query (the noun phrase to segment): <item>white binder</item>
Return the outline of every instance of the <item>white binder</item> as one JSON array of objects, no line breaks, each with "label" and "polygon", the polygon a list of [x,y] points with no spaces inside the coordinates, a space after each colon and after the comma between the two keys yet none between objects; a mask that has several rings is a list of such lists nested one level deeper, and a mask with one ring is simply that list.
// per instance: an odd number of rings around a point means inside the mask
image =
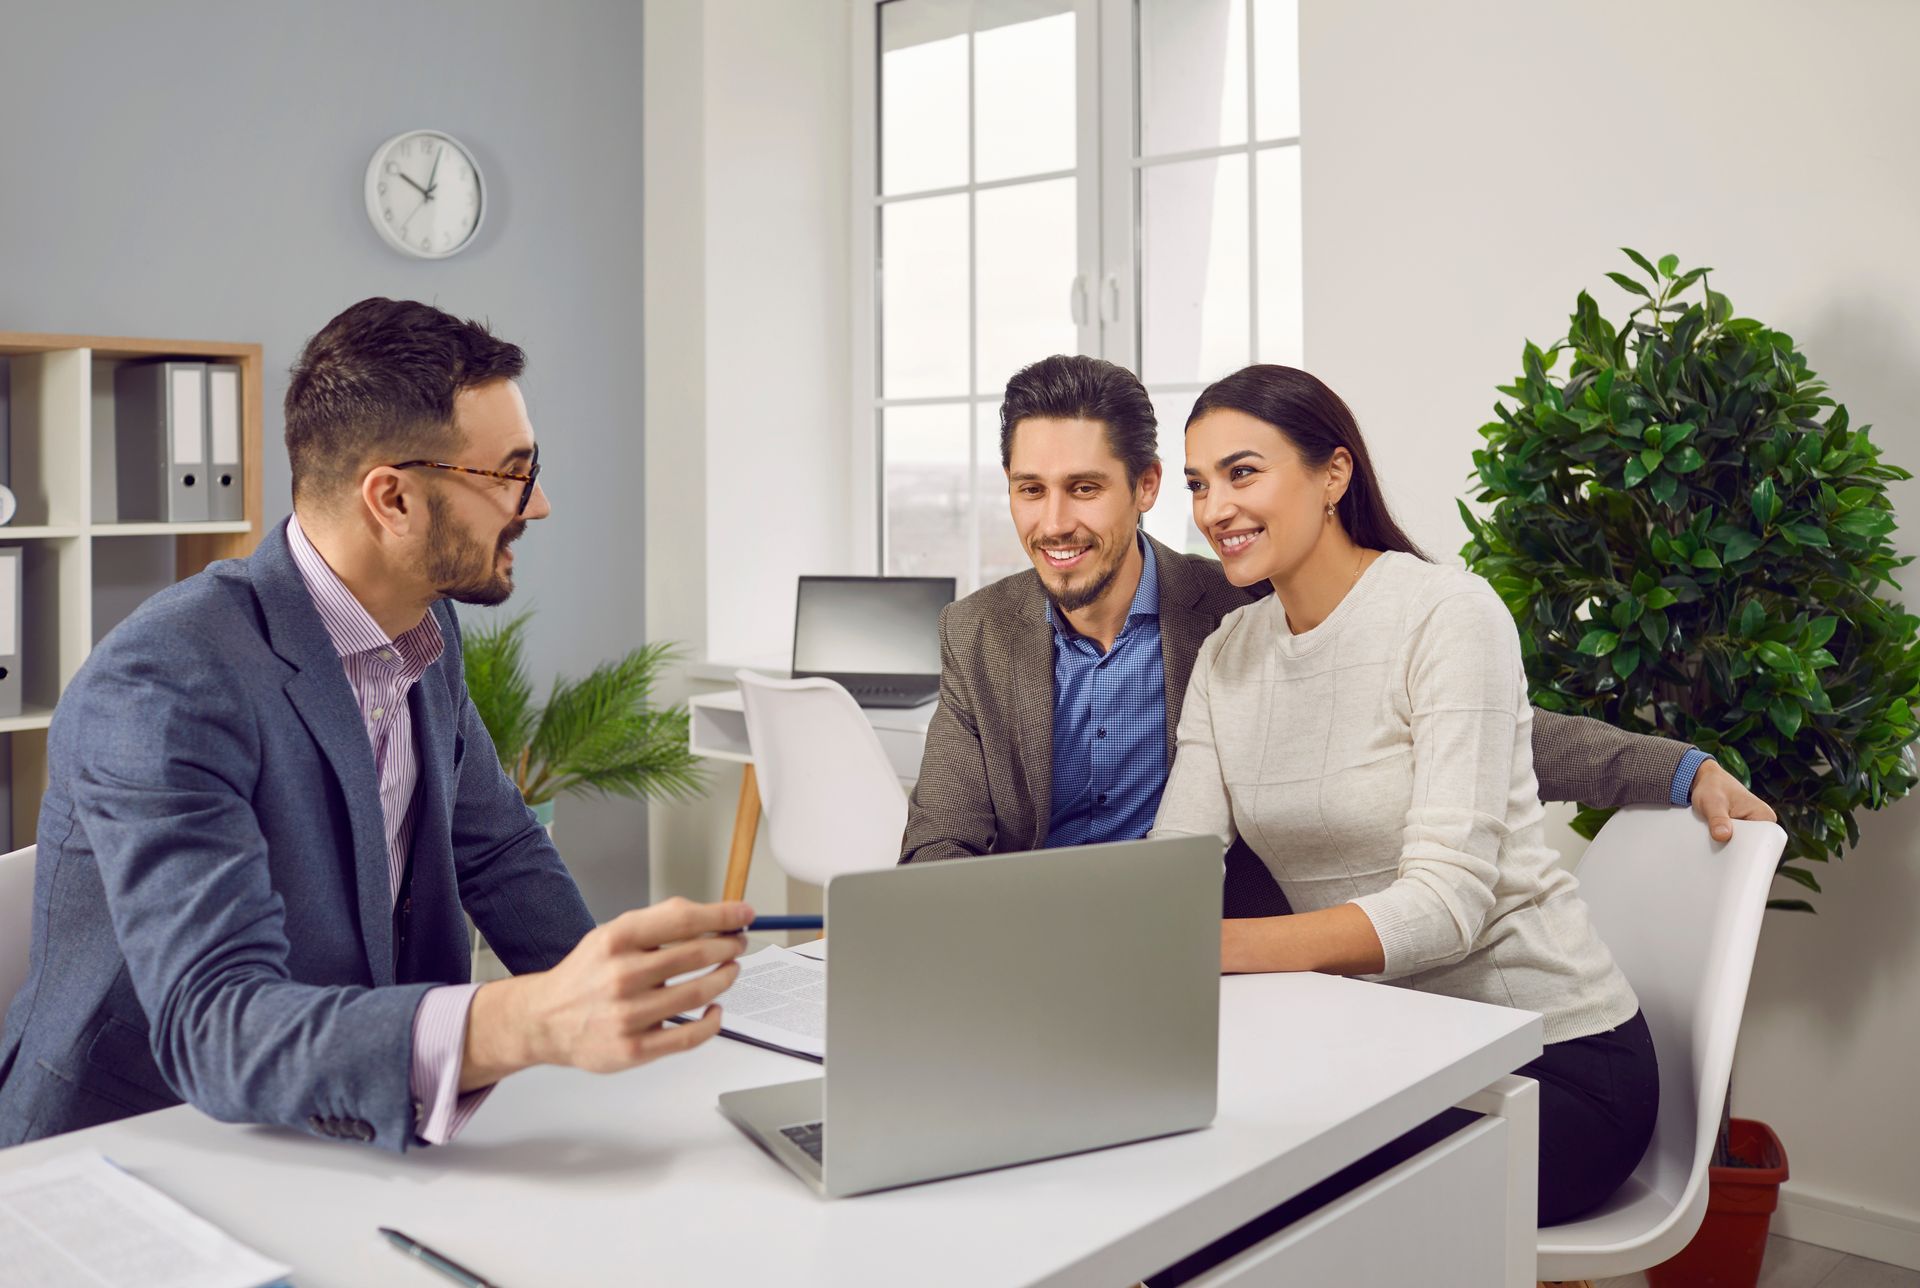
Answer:
[{"label": "white binder", "polygon": [[207,393],[207,413],[209,456],[209,518],[216,520],[241,520],[245,518],[241,421],[240,370],[237,365],[217,363],[208,366]]},{"label": "white binder", "polygon": [[0,547],[0,717],[21,715],[22,711],[22,681],[20,664],[22,651],[22,594],[23,551],[19,546]]},{"label": "white binder", "polygon": [[116,470],[120,522],[203,522],[210,517],[208,475],[207,363],[165,360],[124,364],[115,375]]}]

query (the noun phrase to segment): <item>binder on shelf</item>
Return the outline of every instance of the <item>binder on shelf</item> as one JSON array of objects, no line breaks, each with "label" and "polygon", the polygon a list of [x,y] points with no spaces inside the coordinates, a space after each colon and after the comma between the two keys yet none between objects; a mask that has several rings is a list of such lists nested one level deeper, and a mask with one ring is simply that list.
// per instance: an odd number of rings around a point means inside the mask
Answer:
[{"label": "binder on shelf", "polygon": [[214,363],[207,367],[207,415],[209,458],[208,485],[208,518],[215,520],[242,520],[246,518],[244,502],[240,385],[240,368],[234,364]]},{"label": "binder on shelf", "polygon": [[192,522],[209,520],[207,363],[165,360],[126,363],[115,374],[116,476],[120,522]]},{"label": "binder on shelf", "polygon": [[22,649],[23,549],[17,546],[0,547],[0,717],[22,715],[22,681],[20,664]]}]

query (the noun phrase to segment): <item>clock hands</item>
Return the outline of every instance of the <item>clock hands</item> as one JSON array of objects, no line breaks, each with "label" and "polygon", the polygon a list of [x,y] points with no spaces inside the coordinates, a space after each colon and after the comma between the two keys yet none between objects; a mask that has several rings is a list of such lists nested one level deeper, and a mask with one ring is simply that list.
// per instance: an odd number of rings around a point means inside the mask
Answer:
[{"label": "clock hands", "polygon": [[[426,199],[430,200],[432,196],[431,186],[427,187],[423,187],[403,171],[399,171],[399,177],[418,191]],[[431,177],[428,183],[431,185]]]},{"label": "clock hands", "polygon": [[431,167],[426,188],[424,192],[428,200],[432,199],[437,186],[436,179],[438,166],[445,150],[443,145],[436,153]]}]

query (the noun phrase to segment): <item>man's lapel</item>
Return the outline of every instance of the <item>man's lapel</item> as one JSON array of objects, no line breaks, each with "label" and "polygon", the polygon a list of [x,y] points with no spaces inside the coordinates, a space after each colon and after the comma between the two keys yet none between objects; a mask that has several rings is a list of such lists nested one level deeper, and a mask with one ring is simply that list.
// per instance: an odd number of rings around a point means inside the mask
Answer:
[{"label": "man's lapel", "polygon": [[374,985],[393,984],[392,895],[378,781],[371,745],[341,661],[294,562],[282,526],[271,531],[248,562],[251,579],[266,622],[269,645],[297,671],[283,688],[338,779],[349,817],[361,932]]},{"label": "man's lapel", "polygon": [[1028,848],[1037,850],[1044,844],[1050,824],[1051,798],[1051,744],[1053,717],[1054,645],[1047,598],[1036,573],[1023,574],[1014,628],[1009,634],[1008,645],[1016,717],[1015,748],[1025,776],[1034,810]]},{"label": "man's lapel", "polygon": [[1149,536],[1148,547],[1156,562],[1160,594],[1160,629],[1166,696],[1165,700],[1167,761],[1170,768],[1175,752],[1175,740],[1184,697],[1199,648],[1218,621],[1203,607],[1206,585],[1193,573],[1189,561]]}]

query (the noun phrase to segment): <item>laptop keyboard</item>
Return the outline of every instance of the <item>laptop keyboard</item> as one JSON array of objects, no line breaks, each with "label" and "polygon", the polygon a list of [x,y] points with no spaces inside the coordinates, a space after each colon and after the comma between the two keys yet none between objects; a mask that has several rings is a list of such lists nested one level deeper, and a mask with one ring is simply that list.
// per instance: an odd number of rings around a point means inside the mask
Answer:
[{"label": "laptop keyboard", "polygon": [[823,1122],[811,1122],[784,1127],[780,1129],[782,1135],[816,1162],[822,1162],[823,1146]]}]

